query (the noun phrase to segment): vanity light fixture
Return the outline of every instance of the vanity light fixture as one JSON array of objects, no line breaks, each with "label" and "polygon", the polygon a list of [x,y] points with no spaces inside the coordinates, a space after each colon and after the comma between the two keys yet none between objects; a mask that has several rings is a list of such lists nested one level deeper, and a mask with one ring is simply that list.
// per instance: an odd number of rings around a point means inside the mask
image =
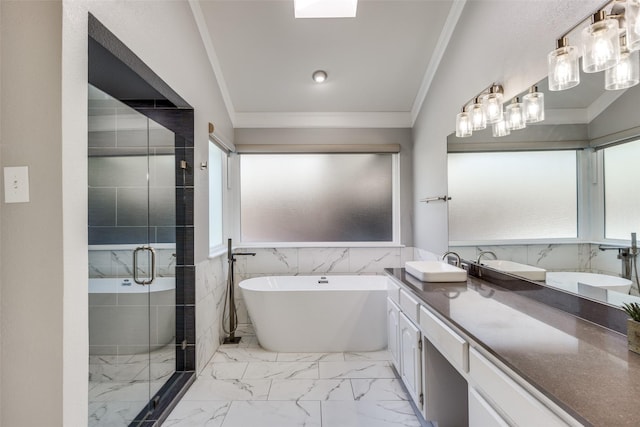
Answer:
[{"label": "vanity light fixture", "polygon": [[580,81],[579,60],[579,56],[578,49],[574,46],[569,46],[567,37],[563,37],[557,40],[557,48],[548,54],[548,82],[549,90],[554,91],[558,91],[568,89],[578,85]]},{"label": "vanity light fixture", "polygon": [[619,26],[617,19],[608,19],[605,10],[600,10],[592,15],[592,24],[582,30],[583,52],[583,58],[582,63],[584,72],[591,73],[603,71],[614,66],[620,59]]},{"label": "vanity light fixture", "polygon": [[326,80],[328,76],[326,72],[322,70],[318,70],[314,72],[313,72],[312,76],[313,80],[317,83],[322,83]]},{"label": "vanity light fixture", "polygon": [[466,111],[464,107],[463,107],[461,112],[457,114],[456,119],[456,137],[468,137],[472,135],[473,127],[471,118],[470,114]]},{"label": "vanity light fixture", "polygon": [[520,97],[515,97],[512,101],[506,108],[505,115],[505,119],[506,125],[509,130],[517,130],[524,129],[526,126],[525,116],[524,112],[523,105],[520,101]]},{"label": "vanity light fixture", "polygon": [[627,47],[625,33],[620,38],[621,51],[620,55],[620,59],[618,63],[605,71],[605,90],[614,90],[625,89],[637,85],[640,81],[640,64],[639,53],[637,50],[632,52]]},{"label": "vanity light fixture", "polygon": [[625,22],[626,40],[628,49],[633,52],[633,51],[640,50],[640,0],[627,0],[626,2],[624,16],[625,14]]},{"label": "vanity light fixture", "polygon": [[544,104],[544,93],[538,91],[538,86],[532,86],[527,94],[523,96],[523,106],[525,122],[528,123],[535,123],[543,121],[545,117]]},{"label": "vanity light fixture", "polygon": [[486,115],[485,117],[484,109],[478,98],[476,97],[473,104],[470,107],[470,111],[472,126],[473,131],[481,130],[487,127]]}]

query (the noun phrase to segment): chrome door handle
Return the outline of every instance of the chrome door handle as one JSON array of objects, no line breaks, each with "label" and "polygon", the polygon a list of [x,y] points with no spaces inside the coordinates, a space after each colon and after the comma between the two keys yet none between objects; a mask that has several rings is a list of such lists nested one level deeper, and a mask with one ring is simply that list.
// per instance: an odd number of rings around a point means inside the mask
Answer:
[{"label": "chrome door handle", "polygon": [[[156,277],[156,254],[155,249],[149,246],[140,246],[135,249],[133,253],[133,279],[137,284],[144,285],[148,285],[153,283]],[[151,277],[147,280],[140,280],[138,276],[138,253],[141,251],[149,251],[151,254]]]}]

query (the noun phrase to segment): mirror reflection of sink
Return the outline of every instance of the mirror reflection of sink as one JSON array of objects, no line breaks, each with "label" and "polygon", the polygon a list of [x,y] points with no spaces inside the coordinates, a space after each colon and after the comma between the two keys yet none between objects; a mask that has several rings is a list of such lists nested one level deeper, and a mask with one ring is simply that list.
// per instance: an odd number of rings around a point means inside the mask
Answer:
[{"label": "mirror reflection of sink", "polygon": [[425,282],[463,282],[467,280],[467,271],[461,268],[454,266],[443,261],[410,261],[405,263],[406,271],[413,276]]},{"label": "mirror reflection of sink", "polygon": [[519,276],[529,280],[544,281],[546,277],[546,270],[541,268],[515,262],[506,260],[482,260],[480,264],[494,269],[507,273]]}]

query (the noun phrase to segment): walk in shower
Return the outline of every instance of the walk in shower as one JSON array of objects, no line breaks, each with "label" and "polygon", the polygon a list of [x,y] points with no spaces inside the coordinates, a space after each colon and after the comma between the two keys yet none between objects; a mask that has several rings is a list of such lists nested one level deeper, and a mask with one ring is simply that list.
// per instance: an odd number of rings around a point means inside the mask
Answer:
[{"label": "walk in shower", "polygon": [[88,161],[88,239],[89,261],[88,294],[89,316],[89,426],[118,425],[140,426],[155,425],[163,419],[195,376],[195,272],[193,254],[193,109],[97,20],[89,14]]}]

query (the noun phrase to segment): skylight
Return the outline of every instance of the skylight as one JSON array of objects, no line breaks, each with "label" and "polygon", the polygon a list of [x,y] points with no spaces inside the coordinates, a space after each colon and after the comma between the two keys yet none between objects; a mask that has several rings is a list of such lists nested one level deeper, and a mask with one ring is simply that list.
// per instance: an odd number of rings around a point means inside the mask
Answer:
[{"label": "skylight", "polygon": [[294,0],[295,18],[335,18],[356,17],[357,0]]}]

